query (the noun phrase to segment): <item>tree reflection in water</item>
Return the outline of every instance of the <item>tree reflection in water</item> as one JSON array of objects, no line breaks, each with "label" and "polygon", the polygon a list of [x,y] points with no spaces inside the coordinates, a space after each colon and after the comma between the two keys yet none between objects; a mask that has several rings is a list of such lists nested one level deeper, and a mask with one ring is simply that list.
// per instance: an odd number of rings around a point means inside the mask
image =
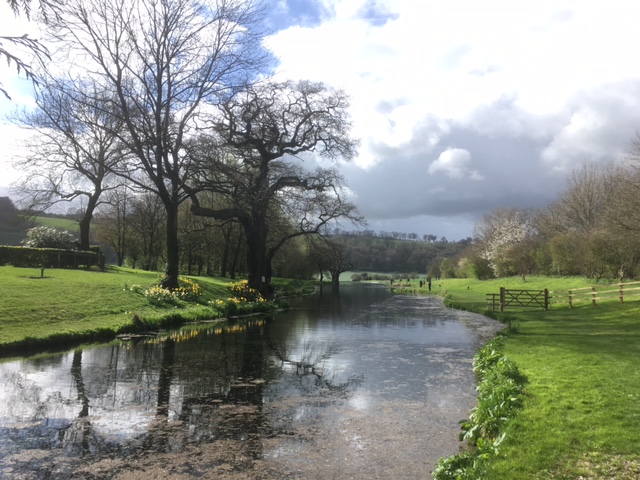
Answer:
[{"label": "tree reflection in water", "polygon": [[[360,296],[346,287],[339,297],[322,294],[308,299],[307,307],[269,320],[257,319],[223,325],[192,326],[135,344],[128,342],[75,351],[52,357],[0,363],[0,478],[168,478],[220,478],[302,478],[320,469],[351,454],[349,475],[369,474],[371,478],[394,478],[395,466],[386,460],[389,453],[415,470],[408,478],[423,478],[428,455],[455,450],[458,422],[474,399],[473,378],[470,365],[475,342],[459,322],[446,319],[428,298],[389,298],[386,290],[365,289]],[[448,437],[441,432],[451,430],[451,441],[437,451],[432,447]],[[326,478],[334,478],[340,463],[326,471]]]}]

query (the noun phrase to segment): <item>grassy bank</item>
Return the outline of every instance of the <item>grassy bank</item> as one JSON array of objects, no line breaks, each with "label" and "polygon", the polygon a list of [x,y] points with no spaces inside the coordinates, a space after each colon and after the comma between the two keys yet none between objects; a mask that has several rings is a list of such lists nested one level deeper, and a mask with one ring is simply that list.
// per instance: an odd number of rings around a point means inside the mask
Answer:
[{"label": "grassy bank", "polygon": [[[50,269],[45,270],[43,278],[39,269],[0,267],[0,353],[10,353],[83,341],[108,340],[118,334],[180,325],[185,322],[219,318],[226,315],[268,309],[266,305],[240,304],[226,300],[232,295],[228,287],[229,279],[205,277],[192,277],[201,288],[201,293],[195,301],[161,301],[145,296],[144,292],[158,283],[160,276],[156,273],[113,267],[106,272]],[[300,283],[292,284],[279,281],[280,288],[287,289],[304,286]]]},{"label": "grassy bank", "polygon": [[[502,318],[510,318],[513,330],[506,333],[498,348],[526,379],[523,397],[513,418],[501,426],[505,435],[495,455],[489,455],[483,467],[486,479],[640,479],[640,398],[640,299],[627,300],[622,304],[615,300],[603,301],[593,308],[587,301],[570,310],[566,304],[566,289],[593,285],[587,279],[531,277],[525,282],[518,278],[483,281],[452,279],[432,282],[432,293],[442,295],[451,306],[485,314],[485,294],[498,292],[500,288],[551,289],[553,302],[549,311],[517,309],[507,311]],[[203,289],[197,302],[162,303],[152,301],[141,292],[159,281],[158,274],[114,268],[105,273],[64,270],[46,270],[44,278],[40,278],[40,270],[0,267],[0,352],[23,351],[25,347],[61,344],[71,341],[105,340],[120,332],[175,325],[188,321],[221,317],[229,307],[227,279],[193,277]],[[426,287],[419,289],[416,281],[405,286],[408,291],[429,292]],[[224,305],[216,306],[219,299]]]},{"label": "grassy bank", "polygon": [[504,429],[505,436],[495,456],[490,456],[486,464],[485,479],[640,479],[640,455],[637,447],[640,443],[640,305],[639,299],[625,300],[624,305],[614,299],[600,302],[593,308],[587,301],[570,310],[566,302],[566,289],[592,285],[587,280],[579,278],[559,278],[531,277],[525,283],[519,278],[504,279],[481,282],[470,280],[445,280],[434,283],[434,292],[442,294],[451,306],[485,313],[485,293],[498,293],[500,287],[523,289],[550,289],[555,302],[548,311],[517,308],[507,310],[503,316],[512,319],[513,331],[507,332],[501,347],[502,353],[517,366],[526,379],[523,405]]}]

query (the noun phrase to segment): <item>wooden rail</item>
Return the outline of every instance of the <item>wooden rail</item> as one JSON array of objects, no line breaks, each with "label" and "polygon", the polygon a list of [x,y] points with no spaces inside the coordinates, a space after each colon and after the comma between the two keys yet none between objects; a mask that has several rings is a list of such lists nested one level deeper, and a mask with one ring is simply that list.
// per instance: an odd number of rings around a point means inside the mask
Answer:
[{"label": "wooden rail", "polygon": [[624,298],[636,297],[640,296],[640,282],[629,282],[598,286],[570,289],[568,291],[568,304],[571,309],[574,303],[579,302],[590,301],[593,307],[597,306],[597,302],[605,300],[618,299],[621,304],[624,303]]}]

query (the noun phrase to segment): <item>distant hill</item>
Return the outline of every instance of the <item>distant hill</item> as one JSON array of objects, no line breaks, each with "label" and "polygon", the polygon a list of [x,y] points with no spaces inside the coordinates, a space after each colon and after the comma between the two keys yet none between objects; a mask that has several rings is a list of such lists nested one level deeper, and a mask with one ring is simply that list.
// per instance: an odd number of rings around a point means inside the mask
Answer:
[{"label": "distant hill", "polygon": [[0,244],[9,245],[19,245],[24,236],[27,229],[27,225],[19,215],[19,211],[8,196],[2,196],[0,199]]},{"label": "distant hill", "polygon": [[20,212],[15,206],[9,197],[5,196],[0,196],[0,245],[20,245],[22,240],[25,238],[27,230],[35,226],[41,225],[69,231],[75,234],[79,233],[79,225],[77,221],[66,218],[55,216],[41,216],[25,219],[20,216]]}]

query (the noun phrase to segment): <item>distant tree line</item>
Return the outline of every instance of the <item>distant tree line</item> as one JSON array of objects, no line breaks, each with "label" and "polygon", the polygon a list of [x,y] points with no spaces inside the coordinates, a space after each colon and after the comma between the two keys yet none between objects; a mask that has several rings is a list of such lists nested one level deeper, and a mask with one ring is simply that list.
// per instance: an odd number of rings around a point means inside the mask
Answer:
[{"label": "distant tree line", "polygon": [[472,242],[471,238],[464,239],[456,242],[442,241],[432,241],[424,242],[402,239],[407,237],[403,235],[395,236],[381,233],[355,231],[349,232],[338,230],[333,232],[332,240],[340,243],[346,248],[350,261],[358,271],[389,273],[399,272],[429,275],[433,277],[455,276],[447,266],[448,262],[453,263],[453,258],[457,258]]},{"label": "distant tree line", "polygon": [[433,234],[424,234],[421,236],[415,233],[411,233],[392,231],[381,231],[377,232],[369,229],[364,229],[348,232],[339,229],[334,230],[334,234],[338,235],[344,233],[348,233],[351,235],[358,235],[366,237],[372,237],[387,238],[396,240],[411,241],[437,242],[446,243],[449,241],[443,236],[438,239],[438,236]]},{"label": "distant tree line", "polygon": [[[328,278],[337,281],[341,272],[353,270],[387,273],[407,272],[415,276],[430,274],[434,277],[455,276],[447,265],[471,243],[471,237],[457,242],[401,240],[405,235],[367,230],[345,230],[340,228],[324,229],[321,236],[290,239],[285,250],[274,256],[272,263],[275,274],[291,278]],[[165,216],[161,203],[154,194],[138,194],[122,187],[108,193],[93,219],[91,244],[100,244],[110,263],[153,271],[161,270],[165,262]],[[241,226],[236,222],[226,222],[193,215],[188,200],[179,210],[180,271],[187,274],[220,276],[233,278],[247,274],[246,247]],[[81,209],[68,209],[67,214],[37,213],[42,216],[64,218],[77,221],[84,215]],[[12,210],[11,223],[20,223],[20,216],[27,219],[38,212],[19,212],[6,197],[7,210]],[[26,231],[34,223],[23,222],[20,237],[12,244],[25,243]],[[0,224],[0,230],[7,230]]]}]

